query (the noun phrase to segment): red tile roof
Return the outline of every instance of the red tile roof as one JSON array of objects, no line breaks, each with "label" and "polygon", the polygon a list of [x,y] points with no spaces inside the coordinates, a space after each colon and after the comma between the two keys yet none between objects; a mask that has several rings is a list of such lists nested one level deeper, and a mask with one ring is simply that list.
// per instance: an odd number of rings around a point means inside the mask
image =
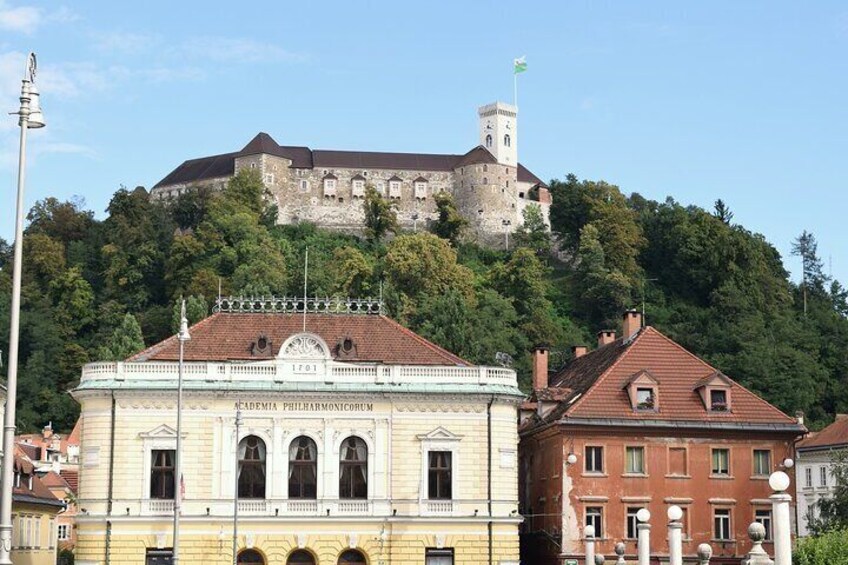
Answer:
[{"label": "red tile roof", "polygon": [[73,492],[77,493],[78,489],[79,479],[79,475],[78,471],[65,469],[60,470],[60,475],[67,483]]},{"label": "red tile roof", "polygon": [[71,432],[68,436],[66,440],[69,445],[80,446],[81,430],[81,418],[78,418]]},{"label": "red tile roof", "polygon": [[796,444],[796,448],[801,450],[808,449],[816,449],[848,445],[848,415],[842,414],[838,414],[834,422],[822,430],[816,433],[812,433]]},{"label": "red tile roof", "polygon": [[48,472],[39,477],[42,483],[49,488],[52,487],[58,487],[70,489],[70,486],[66,480],[54,471],[48,471]]},{"label": "red tile roof", "polygon": [[[21,455],[16,451],[15,455],[14,472],[22,474],[19,486],[13,486],[13,501],[26,503],[39,504],[44,504],[59,507],[63,507],[64,503],[57,498],[35,473],[35,469],[31,462]],[[29,476],[32,478],[32,487],[30,488]]]},{"label": "red tile roof", "polygon": [[[334,358],[341,361],[370,362],[388,364],[428,365],[450,365],[469,366],[468,362],[425,339],[383,315],[347,314],[307,314],[307,332],[317,334],[328,345]],[[191,339],[185,346],[185,360],[191,361],[259,360],[275,358],[284,342],[292,335],[303,332],[303,314],[265,313],[216,313],[190,328]],[[178,359],[179,347],[177,337],[173,336],[131,357],[128,361],[170,361]],[[269,341],[271,345],[263,351],[254,353],[253,346],[261,334]],[[347,338],[353,341],[353,353],[340,352],[340,344]]]},{"label": "red tile roof", "polygon": [[[715,424],[757,424],[800,427],[794,419],[729,378],[731,389],[731,410],[724,412],[709,411],[705,405],[697,389],[699,382],[718,371],[649,325],[630,339],[621,338],[574,360],[550,380],[551,387],[569,388],[573,391],[544,420],[549,421],[560,419],[608,419],[651,422],[664,421]],[[634,411],[624,384],[640,371],[648,371],[658,383],[657,395],[658,411]]]}]

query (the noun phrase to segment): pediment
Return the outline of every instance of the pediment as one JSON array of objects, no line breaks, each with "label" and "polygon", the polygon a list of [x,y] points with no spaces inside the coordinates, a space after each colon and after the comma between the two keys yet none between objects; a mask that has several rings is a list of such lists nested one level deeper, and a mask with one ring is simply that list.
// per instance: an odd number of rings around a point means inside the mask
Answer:
[{"label": "pediment", "polygon": [[278,354],[278,358],[293,359],[329,360],[331,357],[329,348],[322,338],[314,334],[305,332],[293,335],[284,342]]},{"label": "pediment", "polygon": [[[146,432],[139,433],[139,437],[145,439],[176,439],[177,435],[176,430],[170,426],[165,424],[162,424]],[[183,432],[182,436],[185,437],[187,434]]]},{"label": "pediment", "polygon": [[623,388],[625,388],[631,384],[655,386],[659,384],[658,380],[647,369],[643,369],[632,375],[625,380]]},{"label": "pediment", "polygon": [[699,380],[693,389],[700,389],[698,388],[709,386],[709,387],[728,388],[733,385],[733,381],[728,377],[719,371],[716,371]]},{"label": "pediment", "polygon": [[417,435],[418,440],[426,441],[460,441],[463,436],[457,435],[440,426],[426,434]]}]

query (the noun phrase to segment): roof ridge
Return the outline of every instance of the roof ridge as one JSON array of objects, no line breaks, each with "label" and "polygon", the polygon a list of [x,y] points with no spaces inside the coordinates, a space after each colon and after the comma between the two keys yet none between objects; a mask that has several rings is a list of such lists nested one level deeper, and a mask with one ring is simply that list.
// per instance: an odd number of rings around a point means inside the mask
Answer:
[{"label": "roof ridge", "polygon": [[441,355],[445,355],[449,358],[453,358],[454,361],[466,366],[473,366],[473,364],[462,358],[441,347],[413,331],[387,316],[380,313],[379,318],[386,321],[400,329],[400,330]]},{"label": "roof ridge", "polygon": [[744,392],[763,403],[781,416],[793,422],[797,422],[796,420],[775,406],[759,395],[750,390],[735,379],[727,375],[705,360],[699,357],[681,345],[652,326],[645,326],[648,328],[674,346],[696,360],[699,361],[714,371],[721,374]]},{"label": "roof ridge", "polygon": [[[614,344],[619,341],[621,346],[625,348],[618,356],[594,381],[590,387],[578,398],[576,402],[567,408],[563,415],[567,416],[572,410],[576,410],[594,391],[610,372],[619,364],[622,359],[628,355],[631,350],[632,346],[638,342],[646,332],[645,331],[649,326],[640,329],[635,338],[630,338],[626,339],[622,337],[609,344],[604,346],[607,347]],[[601,347],[594,351],[600,351]]]}]

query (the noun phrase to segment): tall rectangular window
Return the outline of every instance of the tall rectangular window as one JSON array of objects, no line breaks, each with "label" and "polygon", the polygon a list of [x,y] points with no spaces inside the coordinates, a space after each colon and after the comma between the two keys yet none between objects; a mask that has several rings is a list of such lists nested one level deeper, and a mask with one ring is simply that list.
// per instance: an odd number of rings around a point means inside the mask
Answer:
[{"label": "tall rectangular window", "polygon": [[819,469],[819,476],[820,474],[819,480],[820,486],[825,487],[826,487],[828,483],[827,474],[828,476],[827,467],[822,465]]},{"label": "tall rectangular window", "polygon": [[454,565],[454,553],[453,549],[428,549],[425,550],[425,565]]},{"label": "tall rectangular window", "polygon": [[150,499],[174,499],[174,464],[175,450],[152,450],[151,476],[150,479]]},{"label": "tall rectangular window", "polygon": [[765,540],[770,541],[773,539],[772,534],[772,511],[769,509],[760,509],[755,511],[755,521],[760,523],[764,526],[765,532]]},{"label": "tall rectangular window", "polygon": [[389,198],[401,198],[401,181],[389,181]]},{"label": "tall rectangular window", "polygon": [[683,447],[671,447],[668,454],[669,460],[669,465],[668,474],[675,476],[684,476],[688,475],[687,462],[687,450]]},{"label": "tall rectangular window", "polygon": [[805,470],[805,486],[808,487],[812,487],[813,485],[812,471],[812,467],[806,467]]},{"label": "tall rectangular window", "polygon": [[69,539],[69,525],[65,524],[58,524],[58,530],[57,537],[58,535],[58,540],[63,541]]},{"label": "tall rectangular window", "polygon": [[712,475],[729,476],[730,472],[729,465],[729,461],[730,453],[729,449],[723,448],[712,449],[712,466],[711,471]]},{"label": "tall rectangular window", "polygon": [[637,514],[641,507],[628,507],[626,517],[626,539],[636,539],[638,535],[638,529],[637,527],[638,523]]},{"label": "tall rectangular window", "polygon": [[592,526],[594,529],[594,538],[603,538],[603,509],[600,507],[586,507],[585,524],[587,526]]},{"label": "tall rectangular window", "polygon": [[714,539],[719,540],[728,540],[732,539],[731,534],[731,520],[730,509],[714,509]]},{"label": "tall rectangular window", "polygon": [[644,447],[640,446],[627,446],[626,451],[625,474],[645,474],[645,468]]},{"label": "tall rectangular window", "polygon": [[756,476],[769,476],[771,472],[771,450],[763,450],[755,449],[753,452],[753,474]]},{"label": "tall rectangular window", "polygon": [[428,498],[432,500],[448,500],[452,498],[452,453],[448,451],[432,451],[428,453]]},{"label": "tall rectangular window", "polygon": [[604,469],[603,460],[603,447],[599,446],[585,446],[585,473],[603,473]]}]

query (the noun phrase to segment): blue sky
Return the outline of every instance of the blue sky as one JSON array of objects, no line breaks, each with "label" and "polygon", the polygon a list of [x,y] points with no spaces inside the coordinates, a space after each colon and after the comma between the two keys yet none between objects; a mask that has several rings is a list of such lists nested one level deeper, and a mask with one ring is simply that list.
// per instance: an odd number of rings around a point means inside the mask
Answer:
[{"label": "blue sky", "polygon": [[[520,76],[519,159],[545,180],[573,172],[581,178],[602,179],[656,200],[671,195],[680,202],[710,208],[717,197],[727,201],[739,222],[775,243],[795,277],[800,263],[788,254],[792,239],[805,228],[818,236],[820,256],[838,279],[848,282],[848,239],[845,235],[848,167],[848,5],[838,2],[472,2],[159,2],[43,2],[0,0],[0,98],[3,110],[16,110],[25,53],[33,49],[40,59],[39,86],[48,127],[30,133],[27,205],[51,195],[64,200],[78,194],[101,217],[111,195],[121,185],[150,187],[184,159],[237,150],[259,131],[267,131],[280,143],[324,148],[462,153],[476,144],[476,106],[498,99],[512,101],[512,58],[526,54],[530,70]],[[16,119],[8,115],[0,124],[0,238],[12,235],[17,149]]]}]

